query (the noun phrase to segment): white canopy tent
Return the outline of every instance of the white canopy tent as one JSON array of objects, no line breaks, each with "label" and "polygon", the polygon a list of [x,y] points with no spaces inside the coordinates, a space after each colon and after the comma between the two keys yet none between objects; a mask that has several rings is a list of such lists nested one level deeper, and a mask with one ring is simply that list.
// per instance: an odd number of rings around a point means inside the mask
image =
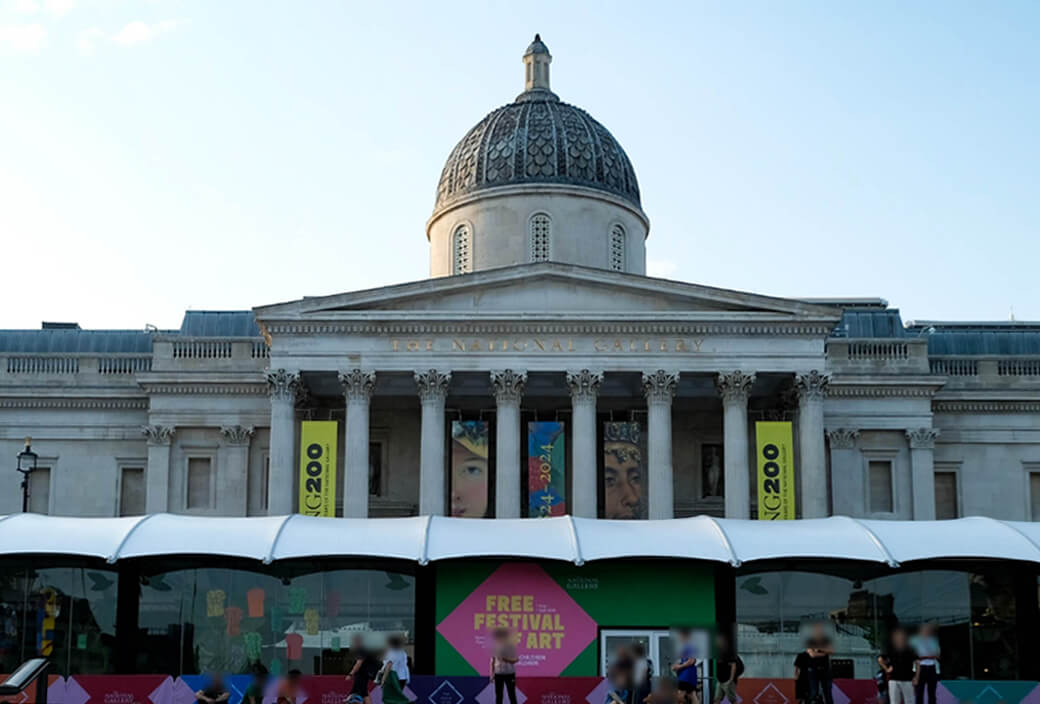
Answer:
[{"label": "white canopy tent", "polygon": [[822,519],[769,522],[698,517],[655,521],[615,521],[564,517],[543,519],[483,520],[430,517],[368,519],[318,518],[299,515],[277,517],[231,518],[159,514],[128,518],[80,518],[17,514],[0,518],[0,556],[47,554],[99,558],[113,563],[122,559],[183,555],[243,558],[265,563],[311,557],[388,558],[426,563],[446,559],[492,556],[559,560],[580,564],[594,560],[647,557],[704,560],[734,565],[773,559],[840,559],[898,566],[904,562],[948,558],[993,558],[1040,563],[1040,524],[1012,522],[974,516],[950,521],[878,521],[836,517]]}]

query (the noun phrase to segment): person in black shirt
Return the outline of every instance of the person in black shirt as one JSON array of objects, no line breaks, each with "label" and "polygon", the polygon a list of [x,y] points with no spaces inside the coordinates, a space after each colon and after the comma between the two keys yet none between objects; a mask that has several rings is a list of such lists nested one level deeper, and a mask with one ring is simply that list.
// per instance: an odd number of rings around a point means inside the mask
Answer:
[{"label": "person in black shirt", "polygon": [[369,692],[370,686],[382,668],[382,661],[371,654],[365,647],[361,635],[356,635],[352,642],[351,651],[355,656],[355,661],[349,676],[352,680],[350,693],[347,700],[360,701],[366,704],[370,703]]},{"label": "person in black shirt", "polygon": [[223,682],[222,677],[219,673],[212,673],[209,685],[205,688],[195,693],[197,704],[222,704],[228,700],[230,695]]},{"label": "person in black shirt", "polygon": [[906,632],[901,628],[895,628],[891,635],[889,648],[883,655],[879,656],[878,661],[887,676],[889,704],[915,704],[915,699],[913,683],[915,663],[917,658],[916,652],[910,647]]},{"label": "person in black shirt", "polygon": [[716,650],[718,654],[716,661],[716,670],[717,686],[712,700],[714,704],[720,704],[725,697],[732,704],[738,704],[737,685],[739,678],[743,673],[744,667],[743,663],[732,644],[731,639],[725,635],[719,634],[716,638]]},{"label": "person in black shirt", "polygon": [[808,656],[807,670],[808,700],[817,702],[821,701],[825,704],[833,704],[832,691],[832,680],[830,666],[830,656],[833,652],[833,645],[822,624],[815,624],[811,630],[806,645],[806,652]]}]

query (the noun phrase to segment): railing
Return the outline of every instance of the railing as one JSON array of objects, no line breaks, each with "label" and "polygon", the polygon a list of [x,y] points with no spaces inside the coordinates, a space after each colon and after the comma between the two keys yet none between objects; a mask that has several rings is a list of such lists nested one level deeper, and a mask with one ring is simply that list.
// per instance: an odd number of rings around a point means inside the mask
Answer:
[{"label": "railing", "polygon": [[979,360],[970,358],[930,358],[929,363],[931,374],[962,377],[979,375]]},{"label": "railing", "polygon": [[152,357],[99,357],[97,367],[98,373],[104,375],[117,375],[132,374],[150,371],[152,366]]},{"label": "railing", "polygon": [[230,359],[232,355],[232,341],[226,340],[189,340],[187,341],[176,341],[172,342],[173,358],[178,359]]},{"label": "railing", "polygon": [[265,342],[253,342],[251,349],[251,358],[256,359],[266,359],[270,357],[270,352],[269,348]]},{"label": "railing", "polygon": [[851,361],[874,360],[884,361],[889,360],[908,360],[910,356],[910,345],[905,342],[890,342],[850,341],[848,345],[847,358]]},{"label": "railing", "polygon": [[19,356],[7,358],[7,373],[12,374],[78,374],[80,370],[79,357],[20,356]]},{"label": "railing", "polygon": [[997,372],[999,376],[1040,376],[1040,359],[1001,359],[997,361]]}]

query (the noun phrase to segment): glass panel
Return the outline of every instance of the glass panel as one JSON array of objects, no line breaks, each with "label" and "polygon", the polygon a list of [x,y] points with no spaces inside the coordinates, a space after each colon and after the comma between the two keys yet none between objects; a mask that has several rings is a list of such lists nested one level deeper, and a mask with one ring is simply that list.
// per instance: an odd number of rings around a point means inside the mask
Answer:
[{"label": "glass panel", "polygon": [[935,479],[936,518],[941,520],[948,519],[955,519],[958,515],[956,477],[956,472],[935,472]]},{"label": "glass panel", "polygon": [[304,575],[287,580],[242,570],[208,568],[178,571],[149,577],[141,592],[139,623],[146,642],[138,644],[139,671],[191,674],[209,671],[246,672],[253,663],[260,662],[275,674],[297,668],[306,674],[346,674],[353,660],[348,651],[353,637],[360,635],[371,645],[380,647],[391,633],[404,634],[411,654],[414,628],[414,580],[411,576],[372,570],[342,570]]},{"label": "glass panel", "polygon": [[869,461],[869,495],[870,511],[874,513],[890,513],[893,509],[891,461]]},{"label": "glass panel", "polygon": [[211,458],[190,458],[188,462],[187,483],[187,509],[201,509],[210,508],[211,470]]}]

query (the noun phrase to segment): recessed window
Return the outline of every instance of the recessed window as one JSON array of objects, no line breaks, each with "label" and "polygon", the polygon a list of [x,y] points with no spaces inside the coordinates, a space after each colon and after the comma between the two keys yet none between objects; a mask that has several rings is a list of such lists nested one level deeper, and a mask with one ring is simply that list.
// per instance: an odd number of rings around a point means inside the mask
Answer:
[{"label": "recessed window", "polygon": [[461,224],[455,230],[453,234],[452,246],[453,250],[453,273],[456,274],[472,273],[472,240],[470,227],[465,224]]},{"label": "recessed window", "polygon": [[145,485],[144,468],[137,466],[125,466],[120,469],[120,483],[119,516],[130,516],[143,515],[145,511]]},{"label": "recessed window", "polygon": [[30,490],[29,511],[34,513],[45,514],[49,514],[49,503],[51,472],[50,468],[38,467],[30,473]]},{"label": "recessed window", "polygon": [[950,471],[936,471],[934,477],[936,518],[941,520],[958,518],[957,488],[957,473]]},{"label": "recessed window", "polygon": [[888,460],[871,460],[868,465],[869,491],[869,512],[874,513],[893,513],[892,473],[892,463]]},{"label": "recessed window", "polygon": [[625,230],[620,224],[616,224],[611,228],[610,239],[609,260],[610,270],[622,272],[625,270],[625,245],[626,235]]},{"label": "recessed window", "polygon": [[1031,520],[1036,521],[1040,521],[1040,472],[1032,472],[1029,474],[1030,486],[1031,516]]},{"label": "recessed window", "polygon": [[551,257],[551,220],[549,216],[543,213],[539,213],[532,217],[530,223],[530,260],[534,262],[550,261]]},{"label": "recessed window", "polygon": [[263,466],[260,491],[260,507],[262,511],[267,512],[269,507],[269,489],[270,467],[270,455],[266,453],[263,457]]},{"label": "recessed window", "polygon": [[208,457],[193,457],[188,459],[187,476],[187,492],[186,509],[191,510],[204,510],[212,508],[212,460]]}]

